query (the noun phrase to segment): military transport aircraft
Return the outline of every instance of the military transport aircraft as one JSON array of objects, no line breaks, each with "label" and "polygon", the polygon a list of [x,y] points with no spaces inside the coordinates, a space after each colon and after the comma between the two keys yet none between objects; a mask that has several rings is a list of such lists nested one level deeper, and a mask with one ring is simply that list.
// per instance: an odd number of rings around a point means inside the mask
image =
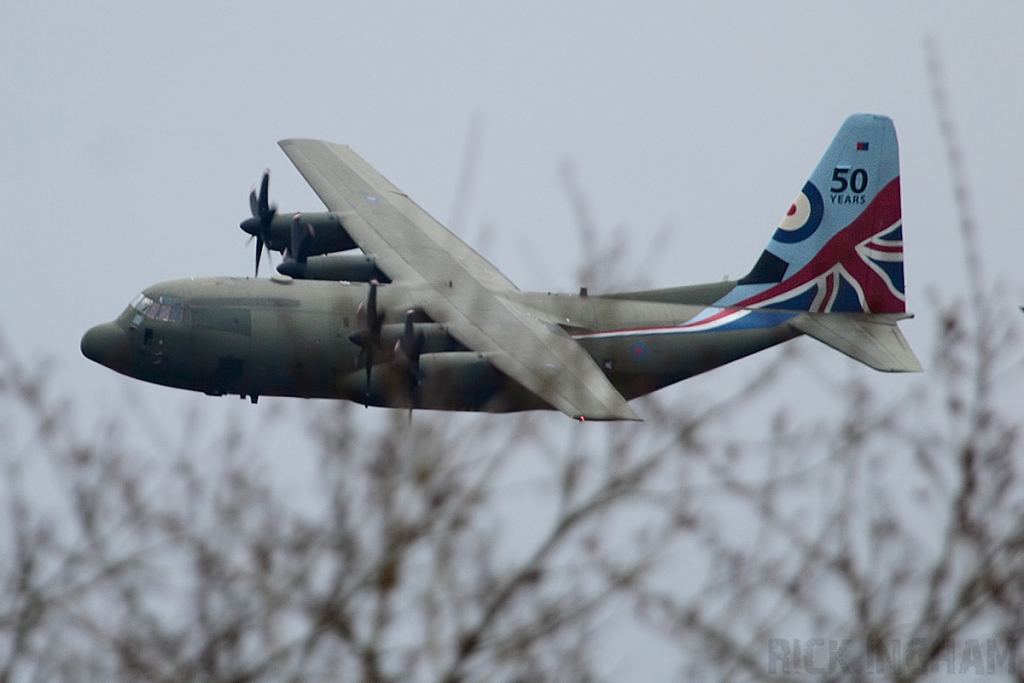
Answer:
[{"label": "military transport aircraft", "polygon": [[[627,401],[806,333],[872,368],[896,373],[922,370],[896,323],[906,317],[897,139],[890,118],[859,113],[848,118],[784,217],[751,271],[740,280],[645,291],[594,295],[523,292],[479,254],[436,221],[348,147],[315,140],[291,139],[278,143],[330,211],[280,216],[268,200],[268,175],[249,196],[253,216],[240,226],[256,238],[256,276],[264,248],[284,252],[285,258],[272,278],[213,277],[177,280],[148,287],[115,321],[91,328],[80,341],[83,355],[123,374],[149,382],[219,395],[341,398],[373,406],[494,412],[555,408],[578,420],[639,420]],[[363,254],[337,254],[357,247]]]}]

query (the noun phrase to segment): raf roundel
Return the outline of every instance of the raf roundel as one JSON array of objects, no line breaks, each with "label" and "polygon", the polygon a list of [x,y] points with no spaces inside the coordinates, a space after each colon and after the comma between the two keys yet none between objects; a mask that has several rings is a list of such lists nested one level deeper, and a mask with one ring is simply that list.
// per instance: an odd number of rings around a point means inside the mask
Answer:
[{"label": "raf roundel", "polygon": [[786,231],[793,231],[799,229],[805,225],[810,214],[810,202],[805,194],[802,191],[794,201],[789,210],[780,223],[779,228]]},{"label": "raf roundel", "polygon": [[780,242],[793,243],[801,241],[807,238],[816,231],[822,220],[824,206],[820,193],[812,183],[807,182],[781,221],[773,239]]}]

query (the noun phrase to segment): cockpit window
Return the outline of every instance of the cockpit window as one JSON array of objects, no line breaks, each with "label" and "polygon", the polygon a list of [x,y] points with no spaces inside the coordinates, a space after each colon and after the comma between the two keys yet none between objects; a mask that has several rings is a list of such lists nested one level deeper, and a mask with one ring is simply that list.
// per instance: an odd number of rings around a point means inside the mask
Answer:
[{"label": "cockpit window", "polygon": [[181,321],[183,317],[184,303],[182,298],[167,296],[159,296],[155,301],[144,294],[139,294],[129,305],[138,312],[133,323],[138,324],[143,317],[153,320],[176,323]]}]

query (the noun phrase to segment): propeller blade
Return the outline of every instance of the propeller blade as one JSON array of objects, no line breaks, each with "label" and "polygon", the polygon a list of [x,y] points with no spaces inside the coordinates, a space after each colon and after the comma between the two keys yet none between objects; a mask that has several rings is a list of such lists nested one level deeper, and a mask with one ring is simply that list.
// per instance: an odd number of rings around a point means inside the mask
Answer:
[{"label": "propeller blade", "polygon": [[420,364],[420,357],[425,344],[426,338],[422,331],[416,331],[414,321],[415,309],[408,309],[406,315],[403,336],[396,346],[404,358],[405,372],[405,382],[406,396],[410,412],[410,421],[412,411],[418,404],[421,377]]},{"label": "propeller blade", "polygon": [[258,234],[257,238],[255,262],[255,273],[254,277],[258,277],[258,273],[262,254],[264,246],[264,239],[262,234]]},{"label": "propeller blade", "polygon": [[302,217],[301,213],[296,213],[293,217],[291,228],[290,237],[289,257],[301,264],[306,263],[309,240],[315,235],[311,225],[307,223],[302,223]]},{"label": "propeller blade", "polygon": [[366,362],[366,387],[364,399],[364,407],[368,407],[371,385],[373,361],[373,347],[372,343],[364,347]]},{"label": "propeller blade", "polygon": [[264,247],[269,248],[272,235],[271,229],[277,206],[269,204],[269,169],[264,171],[261,179],[258,194],[255,185],[251,190],[249,196],[250,209],[253,217],[244,221],[239,225],[244,231],[257,238],[257,244],[255,258],[255,273],[257,277]]},{"label": "propeller blade", "polygon": [[377,305],[377,291],[379,284],[376,279],[372,279],[369,284],[369,291],[367,305],[367,313],[368,327],[371,331],[371,335],[375,343],[379,345],[381,329],[384,320],[384,316],[379,313]]},{"label": "propeller blade", "polygon": [[361,302],[357,309],[357,316],[363,318],[365,327],[353,333],[348,338],[362,348],[361,355],[365,357],[366,367],[366,388],[364,405],[368,406],[375,352],[381,345],[381,332],[385,315],[378,310],[377,303],[377,290],[379,283],[375,279],[370,281],[368,295],[365,305]]},{"label": "propeller blade", "polygon": [[302,237],[301,214],[296,212],[293,216],[290,228],[290,243],[286,253],[286,257],[297,260],[297,254],[299,253]]},{"label": "propeller blade", "polygon": [[406,313],[403,333],[403,342],[407,352],[411,350],[414,337],[414,326],[413,319],[414,313],[413,309],[409,309]]},{"label": "propeller blade", "polygon": [[269,211],[269,198],[268,194],[269,186],[269,178],[270,174],[269,169],[266,169],[262,177],[260,191],[258,201],[259,215],[261,216]]}]

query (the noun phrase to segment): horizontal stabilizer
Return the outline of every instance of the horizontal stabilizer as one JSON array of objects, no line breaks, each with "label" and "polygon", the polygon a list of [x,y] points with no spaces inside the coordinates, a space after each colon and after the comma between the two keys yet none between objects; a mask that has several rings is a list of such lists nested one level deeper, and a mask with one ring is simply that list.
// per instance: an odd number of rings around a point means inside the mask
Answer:
[{"label": "horizontal stabilizer", "polygon": [[905,338],[897,326],[897,321],[909,317],[905,314],[854,314],[832,313],[805,313],[792,320],[790,324],[801,332],[877,370],[888,372],[921,372],[922,368]]}]

